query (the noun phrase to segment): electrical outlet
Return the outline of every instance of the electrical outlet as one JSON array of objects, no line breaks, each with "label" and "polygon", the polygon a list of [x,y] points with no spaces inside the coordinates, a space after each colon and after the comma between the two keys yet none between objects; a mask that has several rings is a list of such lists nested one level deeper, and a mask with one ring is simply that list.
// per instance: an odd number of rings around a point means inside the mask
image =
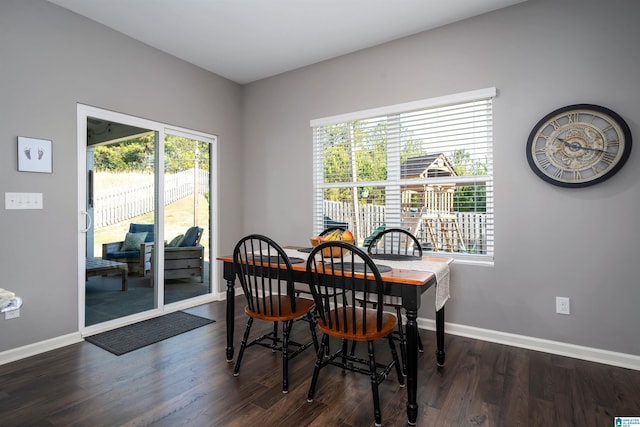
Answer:
[{"label": "electrical outlet", "polygon": [[570,313],[570,299],[567,297],[556,297],[556,313],[558,314],[562,314],[569,315]]},{"label": "electrical outlet", "polygon": [[20,309],[12,309],[14,310],[9,310],[5,312],[5,320],[7,320],[20,317]]}]

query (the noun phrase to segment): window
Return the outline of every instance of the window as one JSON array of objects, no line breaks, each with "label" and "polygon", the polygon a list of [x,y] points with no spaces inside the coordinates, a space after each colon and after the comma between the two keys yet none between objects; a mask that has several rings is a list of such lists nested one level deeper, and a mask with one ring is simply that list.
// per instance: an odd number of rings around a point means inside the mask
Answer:
[{"label": "window", "polygon": [[376,230],[392,227],[402,227],[416,235],[425,250],[479,258],[491,259],[493,255],[493,173],[492,150],[492,100],[496,94],[495,87],[481,90],[321,119],[313,120],[314,228],[315,233],[336,222],[347,223],[360,245],[364,245]]}]

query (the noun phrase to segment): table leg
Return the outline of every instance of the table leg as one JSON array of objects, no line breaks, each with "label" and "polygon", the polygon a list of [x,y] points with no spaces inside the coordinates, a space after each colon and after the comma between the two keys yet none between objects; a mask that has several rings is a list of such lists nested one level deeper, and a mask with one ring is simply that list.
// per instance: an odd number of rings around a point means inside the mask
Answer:
[{"label": "table leg", "polygon": [[226,319],[227,337],[226,358],[227,362],[233,361],[234,350],[233,345],[234,326],[235,308],[235,303],[234,299],[235,295],[235,282],[232,280],[227,280],[226,307]]},{"label": "table leg", "polygon": [[445,316],[444,307],[440,308],[442,309],[436,311],[436,332],[437,348],[436,357],[438,366],[444,366],[445,361],[444,340],[444,330]]},{"label": "table leg", "polygon": [[128,289],[128,267],[125,263],[120,271],[121,271],[122,278],[122,291],[127,291]]},{"label": "table leg", "polygon": [[406,371],[407,377],[407,395],[408,399],[407,406],[407,411],[408,423],[415,426],[418,412],[417,395],[417,363],[418,355],[417,336],[418,332],[417,323],[417,310],[412,310],[406,309],[406,315],[407,319],[406,326],[406,339],[407,361]]}]

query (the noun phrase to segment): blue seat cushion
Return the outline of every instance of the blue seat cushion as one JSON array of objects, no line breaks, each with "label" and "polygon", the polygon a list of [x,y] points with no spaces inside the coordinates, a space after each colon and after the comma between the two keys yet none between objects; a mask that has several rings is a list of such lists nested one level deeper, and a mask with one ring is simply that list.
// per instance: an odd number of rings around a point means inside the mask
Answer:
[{"label": "blue seat cushion", "polygon": [[130,258],[132,259],[141,257],[140,256],[140,251],[119,251],[115,252],[111,252],[106,254],[108,259]]},{"label": "blue seat cushion", "polygon": [[180,242],[180,247],[191,247],[196,245],[197,238],[200,233],[202,229],[200,227],[196,226],[192,226],[186,231],[183,239],[181,243]]}]

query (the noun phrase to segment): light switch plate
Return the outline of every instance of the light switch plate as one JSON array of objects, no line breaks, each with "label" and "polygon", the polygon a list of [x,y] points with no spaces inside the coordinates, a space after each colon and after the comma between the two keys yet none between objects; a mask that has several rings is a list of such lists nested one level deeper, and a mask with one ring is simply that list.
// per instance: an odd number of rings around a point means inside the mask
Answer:
[{"label": "light switch plate", "polygon": [[27,193],[5,192],[5,209],[9,210],[30,209],[43,209],[43,193]]}]

